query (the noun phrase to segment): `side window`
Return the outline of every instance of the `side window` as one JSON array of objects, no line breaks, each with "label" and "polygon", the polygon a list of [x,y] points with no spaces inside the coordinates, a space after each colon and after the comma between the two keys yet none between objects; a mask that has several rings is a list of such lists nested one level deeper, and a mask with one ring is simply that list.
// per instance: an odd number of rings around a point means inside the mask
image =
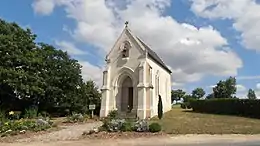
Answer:
[{"label": "side window", "polygon": [[155,80],[156,79],[155,81],[156,87],[155,86],[156,90],[156,95],[158,98],[160,91],[159,92],[160,86],[160,84],[159,71],[157,71],[156,76]]},{"label": "side window", "polygon": [[153,77],[152,68],[152,67],[149,68],[150,78],[150,84],[153,84],[152,77]]}]

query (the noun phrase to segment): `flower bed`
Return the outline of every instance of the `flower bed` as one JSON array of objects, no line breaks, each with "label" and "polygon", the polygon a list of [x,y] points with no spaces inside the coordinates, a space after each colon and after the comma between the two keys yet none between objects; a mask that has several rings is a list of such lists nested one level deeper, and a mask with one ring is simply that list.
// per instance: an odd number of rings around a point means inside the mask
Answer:
[{"label": "flower bed", "polygon": [[52,127],[52,122],[46,120],[40,119],[35,120],[25,119],[22,119],[18,120],[9,120],[4,122],[0,122],[0,136],[3,137],[11,135],[15,135],[27,133],[25,132],[29,131],[37,132],[40,131],[44,131]]},{"label": "flower bed", "polygon": [[88,137],[95,137],[100,138],[109,137],[107,138],[116,137],[121,138],[126,136],[128,137],[130,136],[134,137],[159,135],[162,135],[162,133],[160,133],[161,129],[161,127],[158,123],[154,123],[148,124],[150,123],[146,120],[136,120],[138,121],[132,120],[127,120],[118,118],[118,116],[116,116],[115,112],[111,112],[114,114],[108,114],[113,116],[108,116],[107,118],[103,120],[103,125],[100,127],[83,133],[83,136]]},{"label": "flower bed", "polygon": [[84,115],[80,113],[72,113],[72,115],[69,115],[67,116],[65,121],[63,121],[63,123],[68,124],[80,123],[84,123],[90,120],[92,121],[95,119],[90,119],[89,115],[85,114]]}]

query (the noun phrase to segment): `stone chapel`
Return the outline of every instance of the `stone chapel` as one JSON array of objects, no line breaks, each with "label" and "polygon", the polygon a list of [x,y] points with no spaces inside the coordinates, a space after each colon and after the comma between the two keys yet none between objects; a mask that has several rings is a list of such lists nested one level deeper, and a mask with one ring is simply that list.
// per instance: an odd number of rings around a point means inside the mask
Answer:
[{"label": "stone chapel", "polygon": [[163,105],[163,112],[168,112],[171,108],[171,71],[154,51],[142,40],[138,37],[133,34],[128,27],[128,22],[126,22],[126,25],[123,31],[106,57],[106,67],[103,73],[103,77],[102,96],[100,116],[105,118],[111,110],[117,110],[121,114],[128,117],[132,117],[136,118],[143,119],[149,118],[157,115],[159,95],[161,96]]}]

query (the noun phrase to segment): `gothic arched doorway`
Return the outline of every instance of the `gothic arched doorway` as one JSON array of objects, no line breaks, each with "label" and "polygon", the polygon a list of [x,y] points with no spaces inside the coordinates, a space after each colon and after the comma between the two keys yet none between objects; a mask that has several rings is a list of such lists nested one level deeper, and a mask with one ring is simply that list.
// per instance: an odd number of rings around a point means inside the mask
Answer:
[{"label": "gothic arched doorway", "polygon": [[121,111],[124,112],[131,112],[131,111],[133,108],[133,83],[132,79],[128,76],[123,80],[121,87]]}]

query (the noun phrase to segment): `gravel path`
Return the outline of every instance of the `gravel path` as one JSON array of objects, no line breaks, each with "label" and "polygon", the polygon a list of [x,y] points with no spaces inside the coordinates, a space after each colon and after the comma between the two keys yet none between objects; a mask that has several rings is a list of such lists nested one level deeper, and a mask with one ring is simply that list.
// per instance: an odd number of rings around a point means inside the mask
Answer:
[{"label": "gravel path", "polygon": [[91,129],[96,128],[100,126],[101,126],[102,123],[100,122],[93,122],[95,123],[90,123],[75,125],[61,127],[64,128],[64,129],[57,131],[46,134],[35,136],[30,138],[22,139],[17,140],[17,142],[44,142],[59,141],[70,140],[74,140],[79,139],[83,132],[86,131],[93,130]]}]

